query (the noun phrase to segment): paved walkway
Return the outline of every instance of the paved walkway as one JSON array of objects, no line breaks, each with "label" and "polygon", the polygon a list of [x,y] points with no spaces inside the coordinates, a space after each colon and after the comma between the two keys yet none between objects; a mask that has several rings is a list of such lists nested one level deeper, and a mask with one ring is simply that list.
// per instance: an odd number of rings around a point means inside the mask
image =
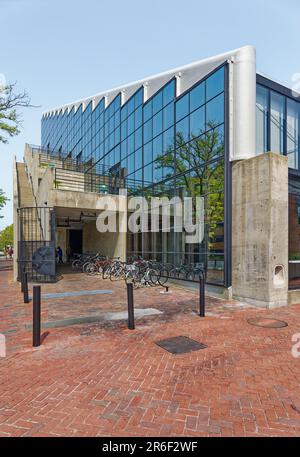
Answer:
[{"label": "paved walkway", "polygon": [[[111,294],[79,295],[43,300],[43,321],[53,323],[42,346],[36,349],[31,348],[31,333],[27,326],[31,323],[32,304],[24,305],[18,286],[12,283],[11,272],[0,272],[0,332],[6,333],[8,357],[0,359],[0,436],[270,436],[300,436],[300,360],[291,356],[292,334],[300,332],[300,305],[269,311],[255,309],[236,302],[230,302],[210,297],[208,301],[208,315],[204,320],[197,316],[198,304],[198,293],[172,286],[170,294],[162,294],[156,287],[135,292],[135,306],[141,310],[150,308],[159,310],[162,314],[147,315],[137,319],[135,331],[129,331],[124,320],[102,321],[65,327],[58,326],[60,319],[126,311],[126,290],[123,283],[104,281],[79,274],[69,275],[57,284],[41,286],[43,293],[51,294],[87,290],[113,290]],[[209,348],[182,355],[172,355],[156,345],[155,341],[183,334],[205,344]],[[269,329],[252,326],[247,323],[247,318],[264,316],[286,320],[288,327],[278,329]]]}]

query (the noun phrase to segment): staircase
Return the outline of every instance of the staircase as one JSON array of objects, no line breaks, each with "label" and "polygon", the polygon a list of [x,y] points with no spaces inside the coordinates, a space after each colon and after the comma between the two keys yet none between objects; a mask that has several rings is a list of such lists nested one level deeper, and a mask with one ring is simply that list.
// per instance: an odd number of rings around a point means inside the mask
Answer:
[{"label": "staircase", "polygon": [[31,207],[35,206],[34,203],[34,197],[32,191],[31,185],[28,179],[24,163],[17,163],[17,171],[18,187],[19,207]]}]

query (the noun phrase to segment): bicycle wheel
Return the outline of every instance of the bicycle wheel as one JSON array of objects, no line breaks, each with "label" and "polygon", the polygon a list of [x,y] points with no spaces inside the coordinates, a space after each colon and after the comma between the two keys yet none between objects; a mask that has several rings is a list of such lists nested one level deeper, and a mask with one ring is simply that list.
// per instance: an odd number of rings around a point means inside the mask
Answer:
[{"label": "bicycle wheel", "polygon": [[111,270],[111,265],[107,265],[103,270],[102,277],[103,279],[107,279],[110,278]]}]

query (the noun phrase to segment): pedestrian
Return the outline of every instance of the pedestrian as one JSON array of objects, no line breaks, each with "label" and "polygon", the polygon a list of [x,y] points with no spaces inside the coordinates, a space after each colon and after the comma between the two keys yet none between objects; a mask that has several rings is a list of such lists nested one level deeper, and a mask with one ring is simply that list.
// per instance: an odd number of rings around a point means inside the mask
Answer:
[{"label": "pedestrian", "polygon": [[63,252],[60,246],[59,247],[58,245],[57,250],[58,264],[63,264]]}]

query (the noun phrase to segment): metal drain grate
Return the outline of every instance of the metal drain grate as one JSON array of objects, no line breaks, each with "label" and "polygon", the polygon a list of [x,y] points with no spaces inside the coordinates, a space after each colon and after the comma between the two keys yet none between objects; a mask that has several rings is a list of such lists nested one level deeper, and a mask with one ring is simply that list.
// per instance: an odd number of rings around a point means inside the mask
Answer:
[{"label": "metal drain grate", "polygon": [[161,340],[156,342],[157,345],[169,352],[173,354],[182,354],[207,348],[207,345],[204,344],[185,336],[177,336],[179,337],[174,337],[167,339]]},{"label": "metal drain grate", "polygon": [[271,318],[251,318],[246,321],[251,325],[267,328],[283,328],[288,326],[288,324],[284,321],[279,320]]}]

